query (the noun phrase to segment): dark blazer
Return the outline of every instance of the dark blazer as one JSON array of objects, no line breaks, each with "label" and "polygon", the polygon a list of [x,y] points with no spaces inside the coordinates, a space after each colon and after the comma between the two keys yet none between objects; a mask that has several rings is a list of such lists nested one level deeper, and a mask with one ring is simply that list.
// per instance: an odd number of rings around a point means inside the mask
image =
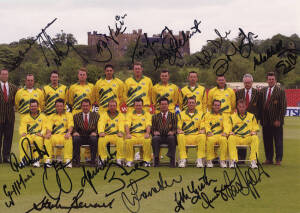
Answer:
[{"label": "dark blazer", "polygon": [[158,113],[152,116],[152,123],[151,132],[153,136],[154,131],[159,131],[161,136],[167,136],[169,131],[174,131],[176,134],[177,128],[177,116],[173,113],[169,111],[168,114],[166,122],[166,124],[163,124],[161,111]]},{"label": "dark blazer", "polygon": [[[259,95],[259,91],[256,89],[252,88],[251,100],[250,101],[248,106],[247,111],[254,114],[257,120],[258,120],[258,109],[259,105],[258,103]],[[236,91],[236,101],[238,101],[240,99],[246,99],[246,95],[245,88],[241,89]]]},{"label": "dark blazer", "polygon": [[73,132],[77,132],[81,135],[79,136],[89,136],[92,132],[96,132],[97,134],[97,126],[99,118],[99,114],[95,112],[90,112],[89,116],[89,120],[88,129],[87,131],[84,127],[83,112],[82,112],[75,114],[73,118],[74,122],[74,125]]},{"label": "dark blazer", "polygon": [[15,96],[18,89],[14,84],[9,83],[9,91],[8,102],[5,102],[2,88],[0,85],[0,123],[4,123],[6,118],[13,123],[15,118],[15,113],[14,109],[15,101]]},{"label": "dark blazer", "polygon": [[284,123],[284,117],[286,112],[287,104],[286,98],[285,91],[277,86],[275,86],[271,95],[270,101],[268,107],[265,107],[266,101],[266,97],[267,91],[269,87],[265,87],[261,89],[259,99],[259,118],[262,126],[273,125],[274,121],[279,120],[283,125]]}]

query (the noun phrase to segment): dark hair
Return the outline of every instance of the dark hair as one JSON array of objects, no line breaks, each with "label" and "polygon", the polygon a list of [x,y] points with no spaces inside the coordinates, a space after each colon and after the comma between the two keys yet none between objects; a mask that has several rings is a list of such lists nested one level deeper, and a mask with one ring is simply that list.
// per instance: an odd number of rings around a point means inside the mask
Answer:
[{"label": "dark hair", "polygon": [[86,98],[81,101],[81,106],[83,102],[88,103],[90,104],[88,105],[91,105],[91,101],[88,99]]},{"label": "dark hair", "polygon": [[53,73],[54,74],[60,75],[59,74],[57,70],[53,70],[52,72],[51,70],[50,77]]},{"label": "dark hair", "polygon": [[158,102],[159,102],[160,105],[162,101],[167,101],[168,105],[169,104],[169,100],[165,97],[161,97],[163,98],[160,98]]},{"label": "dark hair", "polygon": [[141,98],[136,98],[134,101],[134,103],[138,102],[142,102],[143,105],[143,99]]},{"label": "dark hair", "polygon": [[109,67],[113,69],[114,69],[114,66],[111,64],[106,64],[104,67],[105,71],[107,67],[108,69]]},{"label": "dark hair", "polygon": [[169,71],[165,69],[163,69],[163,71],[162,69],[160,73],[168,73],[169,75]]},{"label": "dark hair", "polygon": [[196,98],[194,96],[190,96],[189,98],[188,96],[188,100],[192,99],[193,100],[196,102]]},{"label": "dark hair", "polygon": [[64,105],[64,99],[60,98],[59,98],[55,101],[55,105],[58,103],[63,103]]},{"label": "dark hair", "polygon": [[221,106],[221,101],[216,99],[214,99],[212,103],[213,105],[215,102],[219,102]]},{"label": "dark hair", "polygon": [[191,76],[189,75],[193,73],[197,75],[199,74],[195,71],[190,71],[188,75],[189,76]]},{"label": "dark hair", "polygon": [[240,99],[237,101],[237,105],[240,104],[246,104],[246,103],[245,99]]},{"label": "dark hair", "polygon": [[26,79],[28,76],[35,76],[31,73],[27,73],[26,75]]},{"label": "dark hair", "polygon": [[267,75],[267,77],[272,76],[274,76],[276,79],[276,76],[274,72],[268,72]]},{"label": "dark hair", "polygon": [[39,102],[35,99],[30,99],[29,105],[31,105],[33,103],[37,103],[38,107],[39,106]]},{"label": "dark hair", "polygon": [[141,66],[142,68],[142,63],[138,61],[133,63],[133,68],[136,64],[136,66]]},{"label": "dark hair", "polygon": [[111,99],[108,103],[108,105],[112,102],[116,103],[117,106],[117,101],[115,99]]}]

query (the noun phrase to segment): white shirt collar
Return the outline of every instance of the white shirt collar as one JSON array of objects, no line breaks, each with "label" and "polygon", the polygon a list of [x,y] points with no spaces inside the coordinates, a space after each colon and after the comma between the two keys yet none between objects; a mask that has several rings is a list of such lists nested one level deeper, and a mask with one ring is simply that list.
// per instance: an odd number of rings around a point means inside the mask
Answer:
[{"label": "white shirt collar", "polygon": [[[167,118],[168,114],[168,110],[165,115]],[[162,111],[161,113],[162,117],[164,114]]]}]

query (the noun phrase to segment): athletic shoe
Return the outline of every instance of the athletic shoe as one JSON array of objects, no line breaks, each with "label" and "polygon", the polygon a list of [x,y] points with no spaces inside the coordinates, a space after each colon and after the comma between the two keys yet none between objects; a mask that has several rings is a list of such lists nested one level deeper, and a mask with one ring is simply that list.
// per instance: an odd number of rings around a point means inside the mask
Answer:
[{"label": "athletic shoe", "polygon": [[137,152],[135,154],[134,160],[138,161],[139,160],[141,159],[140,154],[141,153]]},{"label": "athletic shoe", "polygon": [[212,160],[207,160],[206,167],[211,168],[213,168],[213,165]]},{"label": "athletic shoe", "polygon": [[221,160],[220,163],[220,167],[223,168],[227,168],[227,165],[225,161],[223,160]]},{"label": "athletic shoe", "polygon": [[199,168],[203,168],[204,167],[203,160],[200,158],[198,158],[196,162],[196,167]]},{"label": "athletic shoe", "polygon": [[72,168],[72,163],[70,159],[67,159],[66,162],[66,167],[68,168]]},{"label": "athletic shoe", "polygon": [[45,164],[47,168],[51,168],[51,160],[49,159],[48,158],[45,162]]},{"label": "athletic shoe", "polygon": [[35,167],[39,168],[40,166],[40,162],[39,161],[35,161],[37,162],[33,163],[33,167]]},{"label": "athletic shoe", "polygon": [[229,166],[229,168],[235,168],[236,166],[236,162],[233,160],[231,160]]},{"label": "athletic shoe", "polygon": [[186,166],[186,159],[183,159],[179,160],[179,162],[178,167],[181,168],[185,168]]},{"label": "athletic shoe", "polygon": [[133,162],[132,161],[128,161],[126,164],[126,167],[132,167],[133,165],[132,166]]},{"label": "athletic shoe", "polygon": [[151,167],[151,163],[149,162],[145,162],[144,165],[144,167]]},{"label": "athletic shoe", "polygon": [[118,159],[117,158],[116,163],[121,166],[123,165],[123,163],[122,159]]},{"label": "athletic shoe", "polygon": [[252,160],[250,166],[250,168],[255,169],[259,168],[258,167],[255,160]]}]

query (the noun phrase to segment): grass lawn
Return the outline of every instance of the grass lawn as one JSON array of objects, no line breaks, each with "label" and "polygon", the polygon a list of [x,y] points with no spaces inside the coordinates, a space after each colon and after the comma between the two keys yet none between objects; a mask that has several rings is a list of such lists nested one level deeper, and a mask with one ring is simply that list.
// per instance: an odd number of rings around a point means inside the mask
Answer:
[{"label": "grass lawn", "polygon": [[[247,172],[249,167],[241,166],[241,173],[237,170],[222,169],[218,168],[206,169],[206,176],[204,176],[204,169],[198,169],[192,166],[184,169],[171,169],[167,167],[151,168],[136,167],[135,169],[113,167],[98,171],[89,167],[85,171],[95,172],[89,183],[87,178],[83,181],[84,172],[82,168],[62,169],[58,167],[56,172],[54,167],[48,169],[27,167],[16,172],[7,164],[0,164],[0,181],[1,185],[0,198],[0,213],[12,213],[26,212],[33,208],[33,203],[39,204],[40,212],[68,212],[70,209],[58,209],[54,207],[56,200],[50,199],[50,194],[54,198],[61,197],[58,202],[61,207],[70,207],[74,201],[73,207],[97,203],[99,205],[112,203],[110,208],[92,208],[72,209],[71,212],[131,212],[152,212],[175,212],[175,208],[181,212],[191,212],[222,213],[227,212],[250,213],[300,213],[300,131],[300,118],[286,118],[286,123],[284,129],[284,156],[282,166],[264,166],[258,170]],[[15,130],[12,152],[18,156],[18,134]],[[264,162],[264,154],[262,141],[260,141],[259,161]],[[195,150],[189,150],[190,162],[195,162]],[[51,211],[42,207],[41,202],[45,195],[44,207],[52,207]],[[180,192],[182,192],[181,208],[179,208]],[[46,170],[48,179],[44,178],[43,186],[43,175]],[[239,187],[238,179],[240,179],[244,188]],[[12,204],[11,199],[15,202],[9,209],[6,205]],[[160,174],[163,184],[158,184]],[[248,180],[248,185],[243,180],[243,176]],[[220,193],[214,192],[214,188],[221,191]],[[61,187],[58,187],[57,181],[61,183]],[[224,174],[228,174],[228,178],[224,178]],[[175,193],[177,198],[178,203],[175,202]],[[49,191],[49,195],[46,193],[45,188]],[[16,130],[19,122],[17,118]],[[270,176],[266,176],[263,170]],[[20,177],[24,179],[20,183]],[[37,212],[36,209],[30,212]],[[152,187],[152,197],[150,192]],[[215,199],[214,201],[204,201]],[[211,206],[204,210],[210,204]]]}]

